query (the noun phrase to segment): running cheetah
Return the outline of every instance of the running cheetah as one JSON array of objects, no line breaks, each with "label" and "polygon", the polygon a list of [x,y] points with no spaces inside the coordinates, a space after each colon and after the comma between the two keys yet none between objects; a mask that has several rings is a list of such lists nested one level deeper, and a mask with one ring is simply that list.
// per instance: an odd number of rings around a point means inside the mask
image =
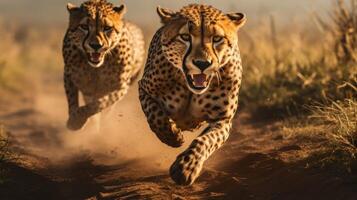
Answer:
[{"label": "running cheetah", "polygon": [[[144,57],[144,41],[142,31],[132,23],[122,20],[127,8],[123,5],[117,7],[105,0],[90,0],[85,2],[79,7],[72,4],[67,5],[70,17],[68,29],[64,38],[63,44],[64,72],[64,85],[68,103],[69,114],[69,118],[67,122],[67,127],[72,130],[79,130],[84,126],[88,118],[92,117],[98,120],[100,113],[105,109],[122,99],[127,92],[131,81],[140,73]],[[79,91],[83,94],[85,105],[79,106]]]},{"label": "running cheetah", "polygon": [[139,82],[139,93],[141,105],[151,129],[163,143],[173,147],[179,147],[184,143],[182,131],[198,129],[205,121],[208,125],[204,131],[193,141],[187,150],[180,154],[170,168],[170,176],[177,184],[186,185],[192,184],[199,175],[204,162],[227,140],[238,105],[238,95],[242,77],[242,66],[238,44],[237,32],[246,22],[245,14],[239,13],[225,14],[212,6],[193,4],[182,8],[178,13],[158,6],[157,11],[163,25],[155,34],[151,43],[143,77]]}]

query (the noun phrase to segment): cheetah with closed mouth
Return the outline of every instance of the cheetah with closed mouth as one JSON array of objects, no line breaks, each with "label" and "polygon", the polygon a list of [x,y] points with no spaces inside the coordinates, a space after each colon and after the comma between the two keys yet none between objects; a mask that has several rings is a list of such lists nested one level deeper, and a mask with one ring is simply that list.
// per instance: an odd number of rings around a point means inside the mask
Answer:
[{"label": "cheetah with closed mouth", "polygon": [[[69,117],[67,123],[67,127],[72,130],[78,130],[82,128],[90,117],[99,120],[101,112],[123,98],[127,92],[132,79],[140,73],[144,60],[144,41],[142,31],[132,23],[122,20],[127,8],[123,5],[117,7],[105,0],[90,0],[83,3],[78,7],[69,3],[67,7],[70,16],[69,25],[63,42],[64,74],[64,85],[68,103]],[[78,95],[80,91],[83,95],[86,104],[80,107]]]},{"label": "cheetah with closed mouth", "polygon": [[163,25],[155,34],[151,43],[143,77],[139,82],[139,94],[141,105],[151,129],[163,143],[173,147],[179,147],[184,143],[182,131],[196,129],[205,121],[208,125],[204,131],[198,136],[184,152],[177,156],[176,160],[170,167],[171,178],[179,185],[191,185],[198,176],[204,163],[214,151],[221,147],[228,137],[232,126],[232,120],[237,110],[238,102],[238,95],[242,77],[242,66],[238,44],[238,38],[237,31],[244,25],[246,18],[244,14],[240,13],[225,14],[212,6],[193,4],[182,8],[177,12],[158,7],[157,11]]}]

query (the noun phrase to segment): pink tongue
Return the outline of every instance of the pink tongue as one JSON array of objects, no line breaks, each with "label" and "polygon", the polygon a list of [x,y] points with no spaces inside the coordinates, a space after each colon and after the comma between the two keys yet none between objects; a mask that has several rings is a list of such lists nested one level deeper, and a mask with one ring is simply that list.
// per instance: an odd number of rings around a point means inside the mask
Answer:
[{"label": "pink tongue", "polygon": [[193,77],[194,85],[199,87],[203,87],[205,86],[206,76],[205,74],[194,74]]},{"label": "pink tongue", "polygon": [[92,53],[91,56],[94,62],[95,60],[96,62],[99,61],[100,57],[100,53]]}]

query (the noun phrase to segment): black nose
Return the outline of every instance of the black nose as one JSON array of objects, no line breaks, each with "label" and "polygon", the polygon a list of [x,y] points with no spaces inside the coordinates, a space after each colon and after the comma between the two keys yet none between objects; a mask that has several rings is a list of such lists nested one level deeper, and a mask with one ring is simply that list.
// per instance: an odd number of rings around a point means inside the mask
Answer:
[{"label": "black nose", "polygon": [[102,45],[98,43],[89,43],[89,46],[95,50],[97,51],[102,48]]},{"label": "black nose", "polygon": [[212,62],[207,60],[193,60],[193,64],[199,68],[202,72],[206,69],[212,65]]}]

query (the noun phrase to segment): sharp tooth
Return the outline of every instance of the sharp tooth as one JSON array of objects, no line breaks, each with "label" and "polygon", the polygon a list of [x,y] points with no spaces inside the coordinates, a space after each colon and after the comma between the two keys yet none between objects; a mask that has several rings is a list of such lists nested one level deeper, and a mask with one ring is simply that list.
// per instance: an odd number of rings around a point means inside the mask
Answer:
[{"label": "sharp tooth", "polygon": [[194,80],[194,75],[192,74],[190,74],[192,80]]}]

